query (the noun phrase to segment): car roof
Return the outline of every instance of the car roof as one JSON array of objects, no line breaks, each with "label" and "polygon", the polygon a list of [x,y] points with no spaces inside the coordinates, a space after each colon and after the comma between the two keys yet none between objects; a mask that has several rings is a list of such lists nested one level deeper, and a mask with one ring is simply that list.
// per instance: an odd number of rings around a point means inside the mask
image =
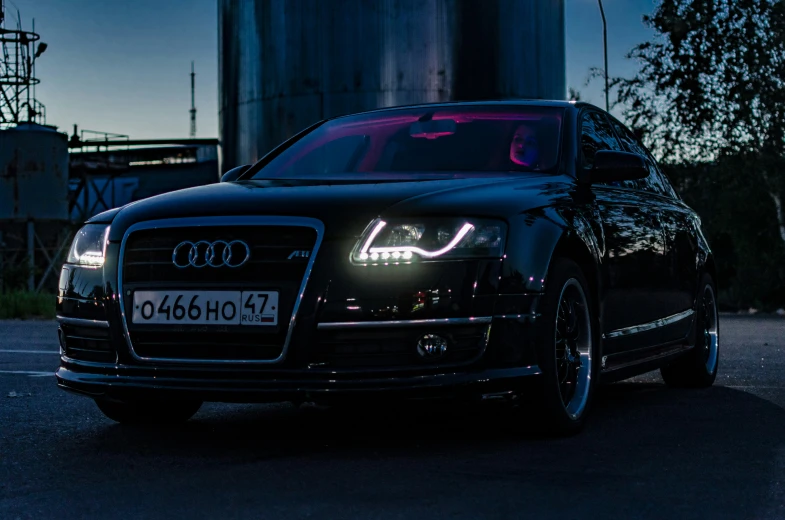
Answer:
[{"label": "car roof", "polygon": [[526,106],[568,108],[578,109],[585,106],[589,106],[599,110],[599,108],[584,102],[578,102],[558,100],[524,99],[506,99],[504,100],[464,101],[456,101],[405,105],[379,108],[375,109],[337,116],[329,119],[339,119],[345,117],[350,117],[355,115],[394,111],[405,109],[453,107],[502,106]]}]

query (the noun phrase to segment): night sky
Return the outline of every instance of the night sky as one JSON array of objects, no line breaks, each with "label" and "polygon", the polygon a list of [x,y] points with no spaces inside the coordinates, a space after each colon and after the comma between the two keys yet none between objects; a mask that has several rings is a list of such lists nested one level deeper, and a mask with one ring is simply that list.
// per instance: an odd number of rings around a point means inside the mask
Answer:
[{"label": "night sky", "polygon": [[[15,18],[17,7],[21,12],[23,28],[30,30],[34,17],[36,30],[50,46],[37,62],[37,73],[41,81],[36,96],[46,106],[48,123],[70,133],[74,122],[86,129],[128,134],[133,138],[184,137],[188,135],[190,99],[190,61],[196,61],[197,83],[198,137],[216,137],[218,132],[217,35],[217,0],[6,0],[6,26],[10,28],[9,18]],[[580,91],[584,100],[600,105],[604,104],[601,80],[585,86],[589,68],[602,65],[602,24],[596,0],[566,0],[567,85]],[[651,35],[641,22],[642,15],[652,10],[655,0],[603,0],[609,29],[609,68],[612,75],[632,75],[636,69],[635,64],[623,58],[629,49]]]}]

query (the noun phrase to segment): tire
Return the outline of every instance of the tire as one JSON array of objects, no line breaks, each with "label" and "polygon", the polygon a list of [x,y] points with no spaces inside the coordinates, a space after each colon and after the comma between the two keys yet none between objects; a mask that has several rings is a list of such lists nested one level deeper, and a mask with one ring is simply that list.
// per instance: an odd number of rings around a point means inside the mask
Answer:
[{"label": "tire", "polygon": [[185,422],[195,415],[203,403],[199,401],[147,401],[125,402],[95,399],[97,406],[106,417],[121,424],[145,424],[149,425],[164,424],[176,424]]},{"label": "tire", "polygon": [[663,379],[668,386],[680,388],[704,388],[712,386],[716,378],[719,362],[719,322],[715,286],[709,274],[704,274],[701,279],[700,288],[697,299],[695,327],[695,344],[689,352],[672,363],[661,368],[661,374]]},{"label": "tire", "polygon": [[588,284],[582,271],[574,261],[558,257],[553,261],[548,274],[548,282],[540,305],[541,313],[535,328],[539,366],[542,372],[533,393],[528,400],[532,401],[533,427],[551,435],[570,435],[579,432],[582,428],[589,410],[597,377],[597,361],[599,357],[596,320]]}]

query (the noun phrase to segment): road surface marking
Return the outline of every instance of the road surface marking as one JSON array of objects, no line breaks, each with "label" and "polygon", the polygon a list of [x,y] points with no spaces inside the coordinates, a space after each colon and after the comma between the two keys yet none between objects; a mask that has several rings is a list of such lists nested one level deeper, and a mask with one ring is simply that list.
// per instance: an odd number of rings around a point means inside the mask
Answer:
[{"label": "road surface marking", "polygon": [[59,354],[59,351],[47,350],[22,350],[18,349],[10,350],[6,350],[0,349],[0,354],[5,353],[17,353],[40,354]]},{"label": "road surface marking", "polygon": [[54,376],[54,371],[46,371],[48,372],[40,371],[32,371],[16,370],[18,371],[10,370],[0,370],[0,374],[23,375],[27,375],[31,377],[47,377]]},{"label": "road surface marking", "polygon": [[785,387],[781,386],[777,386],[745,385],[720,385],[727,388],[742,389],[750,388],[755,389],[785,389]]}]

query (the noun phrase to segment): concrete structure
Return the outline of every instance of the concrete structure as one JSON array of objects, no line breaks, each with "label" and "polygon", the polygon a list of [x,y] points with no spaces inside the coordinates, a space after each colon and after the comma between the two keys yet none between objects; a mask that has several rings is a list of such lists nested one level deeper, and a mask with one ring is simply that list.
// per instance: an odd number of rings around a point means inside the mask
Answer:
[{"label": "concrete structure", "polygon": [[256,160],[286,138],[320,119],[373,108],[424,102],[477,99],[534,98],[562,99],[566,97],[564,22],[564,0],[219,0],[220,136],[222,147],[222,171]]},{"label": "concrete structure", "polygon": [[51,220],[68,220],[68,157],[67,136],[50,127],[34,124],[23,124],[14,128],[0,131],[0,221],[22,221],[46,219]]},{"label": "concrete structure", "polygon": [[68,153],[67,136],[50,127],[33,123],[23,123],[15,127],[0,131],[0,290],[26,288],[30,290],[40,290],[49,281],[48,289],[53,290],[56,285],[56,278],[51,276],[60,261],[70,239],[71,229],[68,220]]}]

